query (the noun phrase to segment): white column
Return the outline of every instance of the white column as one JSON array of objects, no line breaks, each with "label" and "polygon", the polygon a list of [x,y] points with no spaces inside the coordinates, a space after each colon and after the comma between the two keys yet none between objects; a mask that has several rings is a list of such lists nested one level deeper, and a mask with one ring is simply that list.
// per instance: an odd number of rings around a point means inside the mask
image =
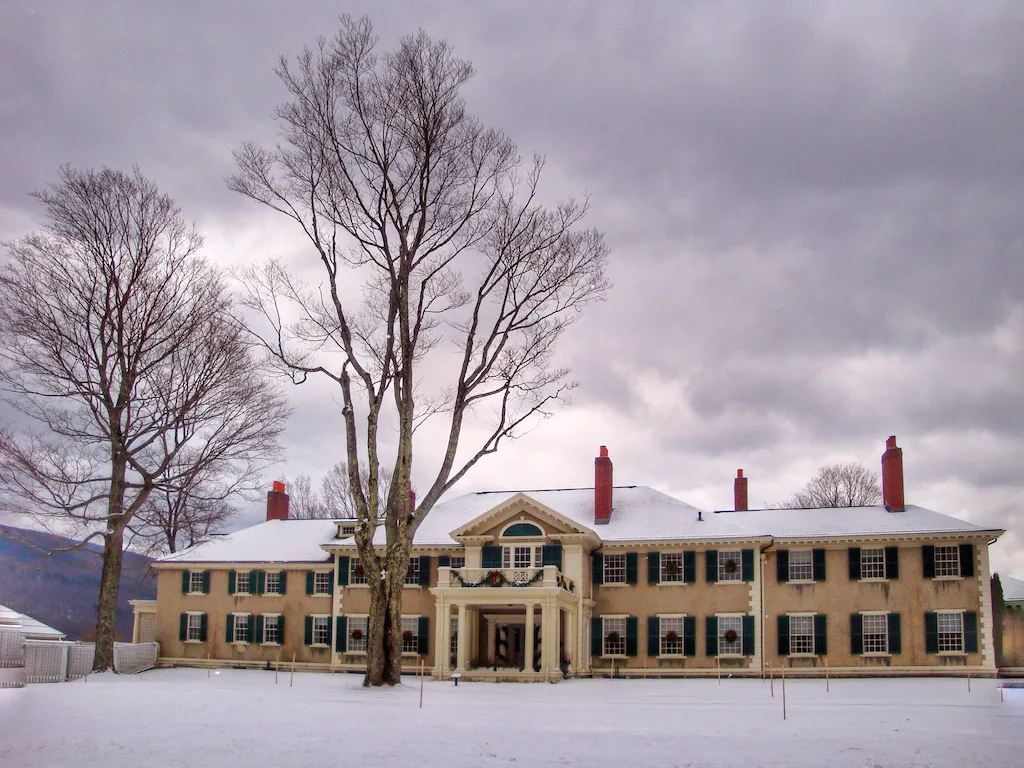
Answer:
[{"label": "white column", "polygon": [[439,600],[436,607],[437,623],[435,654],[435,676],[441,677],[446,676],[450,669],[449,649],[450,645],[450,604],[443,600]]},{"label": "white column", "polygon": [[543,672],[548,673],[558,670],[558,618],[559,610],[556,604],[548,602],[544,605],[542,617],[542,657],[541,666]]},{"label": "white column", "polygon": [[468,610],[466,604],[458,604],[458,625],[457,666],[456,671],[460,673],[466,671],[467,649],[469,638],[469,631]]},{"label": "white column", "polygon": [[571,610],[566,610],[566,617],[567,624],[566,633],[566,651],[571,660],[569,673],[571,674],[580,669],[579,640],[577,628],[577,613],[575,607]]},{"label": "white column", "polygon": [[527,603],[526,608],[524,631],[526,636],[525,639],[525,650],[524,669],[529,672],[533,672],[534,648],[534,603]]}]

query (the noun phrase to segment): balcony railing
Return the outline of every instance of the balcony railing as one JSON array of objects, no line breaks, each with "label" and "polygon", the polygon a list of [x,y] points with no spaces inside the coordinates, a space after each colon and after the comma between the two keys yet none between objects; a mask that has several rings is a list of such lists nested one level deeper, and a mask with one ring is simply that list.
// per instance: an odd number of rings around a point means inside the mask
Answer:
[{"label": "balcony railing", "polygon": [[575,583],[555,567],[550,565],[537,568],[465,568],[453,569],[442,567],[438,569],[438,584],[442,587],[468,588],[489,587],[544,587],[564,589],[571,593],[575,593]]}]

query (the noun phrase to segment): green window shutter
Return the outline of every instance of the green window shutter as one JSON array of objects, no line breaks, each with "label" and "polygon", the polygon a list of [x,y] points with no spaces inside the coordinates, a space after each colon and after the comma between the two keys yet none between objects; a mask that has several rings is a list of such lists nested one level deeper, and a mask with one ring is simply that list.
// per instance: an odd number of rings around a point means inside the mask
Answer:
[{"label": "green window shutter", "polygon": [[314,573],[311,571],[306,571],[306,595],[313,595],[314,591]]},{"label": "green window shutter", "polygon": [[746,615],[742,617],[742,653],[746,656],[753,656],[755,648],[755,620],[753,615]]},{"label": "green window shutter", "polygon": [[660,552],[650,552],[647,554],[648,574],[648,584],[656,584],[660,583]]},{"label": "green window shutter", "polygon": [[922,548],[923,570],[923,577],[927,579],[935,579],[935,547],[931,545],[924,545]]},{"label": "green window shutter", "polygon": [[347,616],[337,616],[336,621],[334,643],[335,641],[335,652],[344,653],[347,651]]},{"label": "green window shutter", "polygon": [[885,572],[886,578],[895,580],[899,578],[899,568],[898,547],[895,546],[885,547]]},{"label": "green window shutter", "polygon": [[603,653],[603,623],[601,617],[592,617],[591,622],[591,654],[592,658],[599,658]]},{"label": "green window shutter", "polygon": [[313,618],[310,616],[304,616],[304,644],[308,646],[313,644]]},{"label": "green window shutter", "polygon": [[638,652],[638,617],[626,617],[626,637],[625,648],[627,656],[637,656]]},{"label": "green window shutter", "polygon": [[236,571],[230,570],[228,573],[228,595],[235,595],[237,591],[237,576]]},{"label": "green window shutter", "polygon": [[963,577],[972,577],[975,575],[974,560],[974,546],[971,544],[963,544],[959,545],[960,575]]},{"label": "green window shutter", "polygon": [[901,622],[899,613],[890,613],[888,616],[888,650],[890,654],[899,654],[902,652],[901,641]]},{"label": "green window shutter", "polygon": [[262,643],[264,636],[264,620],[262,615],[258,615],[254,617],[254,626],[250,624],[250,631],[249,642]]},{"label": "green window shutter", "polygon": [[812,565],[813,579],[817,582],[826,580],[826,553],[824,549],[812,549]]},{"label": "green window shutter", "polygon": [[938,654],[938,629],[937,614],[933,612],[928,612],[924,614],[925,628],[925,645],[926,653],[933,654]]},{"label": "green window shutter", "polygon": [[554,544],[556,545],[544,545],[542,549],[542,565],[545,566],[551,565],[556,567],[560,572],[562,569],[562,545]]},{"label": "green window shutter", "polygon": [[334,593],[334,580],[330,579],[328,579],[328,595],[333,595]]},{"label": "green window shutter", "polygon": [[200,623],[200,639],[202,642],[206,642],[208,637],[207,631],[208,629],[208,619],[207,614],[201,614]]},{"label": "green window shutter", "polygon": [[627,584],[638,584],[638,554],[635,552],[628,552],[625,557],[626,566],[625,570],[626,580]]},{"label": "green window shutter", "polygon": [[657,616],[649,616],[647,622],[647,655],[650,657],[657,657],[660,652],[660,618]]},{"label": "green window shutter", "polygon": [[429,649],[429,617],[425,616],[421,616],[418,620],[418,627],[417,642],[418,646],[417,651],[419,655],[428,655]]},{"label": "green window shutter", "polygon": [[964,613],[963,617],[964,639],[964,650],[968,653],[978,653],[978,625],[977,612],[969,611]]},{"label": "green window shutter", "polygon": [[282,570],[279,575],[279,590],[281,595],[285,595],[287,591],[287,571]]},{"label": "green window shutter", "polygon": [[741,551],[741,577],[743,582],[750,582],[754,581],[754,549],[745,549]]},{"label": "green window shutter", "polygon": [[705,623],[706,655],[710,657],[716,657],[718,654],[718,620],[716,616],[707,616]]},{"label": "green window shutter", "polygon": [[451,559],[449,555],[439,555],[438,558],[438,567],[450,567]]},{"label": "green window shutter", "polygon": [[332,644],[333,638],[333,628],[332,624],[328,619],[327,624],[327,644],[329,648]]},{"label": "green window shutter", "polygon": [[256,628],[256,622],[261,619],[261,617],[250,615],[247,627],[247,642],[251,643],[255,642],[257,637]]},{"label": "green window shutter", "polygon": [[228,613],[226,621],[226,642],[230,644],[234,641],[234,613]]},{"label": "green window shutter", "polygon": [[790,652],[789,616],[785,615],[778,615],[777,620],[778,650],[779,656],[788,656]]},{"label": "green window shutter", "polygon": [[684,656],[696,656],[696,616],[685,616],[683,619],[683,650]]},{"label": "green window shutter", "polygon": [[202,578],[202,594],[209,594],[210,590],[210,570],[205,570],[207,571],[203,571]]},{"label": "green window shutter", "polygon": [[346,556],[339,556],[337,559],[337,566],[338,570],[337,575],[337,584],[340,586],[346,586],[349,582],[350,558]]},{"label": "green window shutter", "polygon": [[266,572],[262,570],[256,572],[257,574],[257,595],[264,595],[266,591]]},{"label": "green window shutter", "polygon": [[[851,613],[850,619],[851,655],[861,655],[863,652],[863,616],[859,613]],[[891,644],[891,632],[890,634],[890,646]]]},{"label": "green window shutter", "polygon": [[182,574],[182,593],[187,595],[190,590],[190,571],[186,569]]},{"label": "green window shutter", "polygon": [[283,614],[278,617],[278,635],[279,639],[278,641],[280,645],[285,645],[285,618]]},{"label": "green window shutter", "polygon": [[827,616],[824,614],[816,614],[814,617],[814,652],[818,655],[825,655],[828,653],[827,642]]},{"label": "green window shutter", "polygon": [[[718,552],[715,550],[707,550],[705,553],[705,569],[706,581],[710,583],[718,582]],[[716,650],[717,648],[717,636],[716,638]]]},{"label": "green window shutter", "polygon": [[595,585],[599,585],[603,584],[603,554],[599,552],[594,552],[592,555],[592,583]]},{"label": "green window shutter", "polygon": [[187,639],[187,628],[188,616],[185,612],[180,614],[179,636],[179,640],[183,642]]},{"label": "green window shutter", "polygon": [[486,545],[481,547],[481,564],[483,568],[494,569],[500,569],[502,566],[502,547],[493,545]]},{"label": "green window shutter", "polygon": [[696,579],[696,553],[693,551],[687,551],[683,553],[683,579],[684,583],[695,583]]},{"label": "green window shutter", "polygon": [[854,547],[848,549],[849,569],[849,579],[853,581],[861,580],[861,549]]},{"label": "green window shutter", "polygon": [[778,583],[785,583],[789,581],[789,551],[784,549],[779,551],[776,553],[777,561],[777,579]]},{"label": "green window shutter", "polygon": [[250,571],[248,578],[249,585],[248,586],[250,595],[256,595],[260,594],[258,588],[258,571]]},{"label": "green window shutter", "polygon": [[419,566],[418,581],[419,585],[429,587],[431,578],[431,560],[430,556],[419,556]]}]

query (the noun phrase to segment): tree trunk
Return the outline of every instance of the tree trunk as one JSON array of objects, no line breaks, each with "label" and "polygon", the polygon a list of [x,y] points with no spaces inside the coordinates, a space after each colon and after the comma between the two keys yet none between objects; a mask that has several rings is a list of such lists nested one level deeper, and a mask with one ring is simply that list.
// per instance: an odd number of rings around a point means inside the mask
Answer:
[{"label": "tree trunk", "polygon": [[123,536],[120,530],[106,534],[102,562],[102,568],[98,600],[97,619],[95,634],[95,644],[94,671],[105,671],[113,666],[113,646],[115,634],[116,609],[121,571]]},{"label": "tree trunk", "polygon": [[385,661],[384,676],[384,683],[388,685],[397,685],[401,683],[403,636],[401,617],[403,592],[405,577],[404,570],[386,584],[386,603],[385,607],[387,618],[383,649]]},{"label": "tree trunk", "polygon": [[384,585],[380,581],[376,584],[370,583],[371,597],[368,610],[367,643],[367,665],[363,686],[380,686],[384,684],[384,676],[385,658],[384,653],[386,630],[387,604],[384,598]]},{"label": "tree trunk", "polygon": [[391,556],[384,562],[385,578],[379,585],[371,585],[371,597],[368,611],[367,668],[363,686],[398,685],[401,681],[402,651],[403,643],[401,621],[403,592],[412,540],[403,540],[399,546],[394,547]]}]

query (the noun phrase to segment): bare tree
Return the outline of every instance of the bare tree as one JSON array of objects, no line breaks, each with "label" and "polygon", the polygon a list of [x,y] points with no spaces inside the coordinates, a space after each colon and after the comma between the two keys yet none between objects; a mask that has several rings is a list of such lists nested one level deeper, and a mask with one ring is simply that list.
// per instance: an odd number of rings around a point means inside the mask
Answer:
[{"label": "bare tree", "polygon": [[[302,519],[354,519],[358,517],[354,501],[354,496],[349,487],[350,479],[346,463],[338,462],[329,469],[322,479],[320,489],[314,489],[311,478],[306,475],[298,475],[294,481],[285,481],[290,490],[290,516]],[[390,485],[391,474],[385,467],[379,467],[377,496],[385,496]],[[368,496],[367,480],[368,472],[365,466],[360,468],[361,494]]]},{"label": "bare tree", "polygon": [[[546,208],[537,198],[542,159],[524,163],[511,139],[469,114],[459,92],[474,73],[470,63],[455,57],[450,47],[423,32],[402,38],[397,48],[378,57],[371,22],[343,17],[340,32],[291,60],[282,57],[276,71],[291,96],[276,112],[283,142],[271,150],[248,143],[235,153],[238,169],[229,187],[294,220],[308,239],[321,270],[321,284],[310,286],[275,261],[244,272],[248,306],[268,322],[259,339],[278,368],[300,383],[314,373],[336,382],[342,399],[349,487],[359,522],[355,539],[371,594],[365,685],[395,684],[400,680],[402,588],[414,532],[441,496],[478,461],[552,411],[571,388],[567,370],[553,365],[555,343],[587,303],[604,294],[607,248],[600,232],[580,226],[589,204],[571,199]],[[415,511],[411,510],[409,482],[415,430],[429,420],[440,430],[444,456]],[[379,524],[387,531],[382,563],[371,541]],[[480,427],[480,438],[468,445],[461,440],[467,419]],[[386,495],[378,492],[381,464],[393,469]],[[365,484],[357,475],[361,464],[368,469]]]},{"label": "bare tree", "polygon": [[172,201],[136,170],[131,175],[109,169],[78,171],[65,166],[58,183],[35,195],[46,210],[43,230],[7,245],[10,259],[0,274],[0,374],[10,402],[28,418],[32,429],[2,437],[7,507],[52,524],[72,523],[104,543],[96,634],[96,670],[111,667],[115,612],[125,531],[156,488],[189,488],[213,466],[221,473],[251,474],[275,455],[286,405],[256,369],[219,272],[199,254],[201,238]]},{"label": "bare tree", "polygon": [[823,465],[802,490],[796,493],[782,505],[787,508],[812,508],[870,506],[881,502],[881,491],[878,473],[870,471],[862,465],[854,463]]}]

